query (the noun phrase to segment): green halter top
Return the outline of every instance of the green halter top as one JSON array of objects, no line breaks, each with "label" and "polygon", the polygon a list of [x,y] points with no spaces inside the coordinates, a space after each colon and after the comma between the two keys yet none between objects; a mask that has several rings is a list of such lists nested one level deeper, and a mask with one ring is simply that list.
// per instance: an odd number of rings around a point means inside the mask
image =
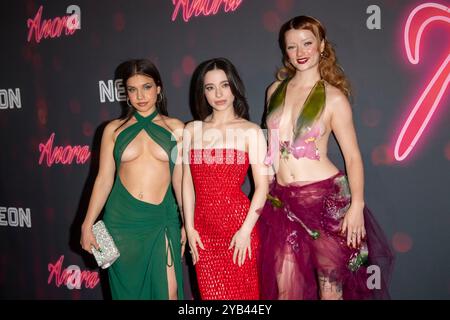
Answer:
[{"label": "green halter top", "polygon": [[[295,140],[304,134],[307,128],[312,126],[320,117],[323,111],[325,104],[325,85],[324,80],[320,79],[314,86],[310,92],[296,121],[296,126],[294,129],[294,140]],[[287,78],[279,85],[271,97],[268,106],[268,116],[275,110],[284,105],[285,98],[286,94],[287,86],[291,78]]]},{"label": "green halter top", "polygon": [[159,145],[162,147],[169,157],[170,172],[173,173],[177,152],[177,144],[176,140],[168,130],[156,124],[152,121],[158,114],[156,108],[153,113],[146,117],[142,116],[137,112],[133,115],[137,118],[137,122],[123,130],[117,137],[113,153],[117,170],[119,169],[122,155],[128,145],[137,135],[141,130],[145,130],[150,137]]},{"label": "green halter top", "polygon": [[183,299],[183,272],[181,263],[180,222],[177,204],[172,189],[172,183],[169,183],[166,193],[161,203],[155,204],[142,201],[131,195],[122,183],[118,174],[121,162],[122,154],[131,141],[144,129],[150,138],[163,148],[169,157],[170,174],[173,174],[177,152],[177,143],[172,133],[152,121],[159,113],[155,110],[151,115],[145,117],[136,112],[134,115],[138,121],[126,128],[117,136],[113,152],[117,172],[115,182],[105,207],[104,221],[113,238],[121,254],[119,258],[108,270],[112,299],[169,299],[167,272],[167,268],[174,266],[177,284],[177,295],[179,299]]}]

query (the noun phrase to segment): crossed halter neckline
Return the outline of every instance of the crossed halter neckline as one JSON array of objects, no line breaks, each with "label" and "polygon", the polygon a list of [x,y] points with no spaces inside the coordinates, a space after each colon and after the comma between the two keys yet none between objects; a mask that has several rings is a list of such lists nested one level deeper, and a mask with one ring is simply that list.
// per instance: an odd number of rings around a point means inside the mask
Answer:
[{"label": "crossed halter neckline", "polygon": [[120,168],[121,158],[123,153],[128,145],[137,135],[141,130],[145,130],[149,137],[157,143],[167,154],[169,158],[170,169],[171,175],[173,171],[175,163],[171,156],[173,152],[173,148],[176,148],[176,141],[170,131],[159,125],[154,123],[152,120],[160,113],[155,109],[149,116],[143,116],[137,112],[134,113],[134,117],[136,118],[137,122],[131,125],[118,134],[115,144],[113,153],[117,168]]},{"label": "crossed halter neckline", "polygon": [[158,114],[158,112],[156,108],[155,109],[151,114],[147,116],[143,116],[138,112],[136,111],[134,114],[135,117],[138,122],[145,121],[152,121]]}]

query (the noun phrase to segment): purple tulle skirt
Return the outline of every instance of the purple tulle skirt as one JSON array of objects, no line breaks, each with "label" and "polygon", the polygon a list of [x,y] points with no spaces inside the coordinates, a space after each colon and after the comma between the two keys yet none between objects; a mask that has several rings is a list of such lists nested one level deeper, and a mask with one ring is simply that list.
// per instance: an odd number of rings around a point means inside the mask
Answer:
[{"label": "purple tulle skirt", "polygon": [[343,299],[389,299],[388,287],[393,265],[393,254],[381,229],[366,206],[364,210],[364,220],[367,237],[358,249],[347,247],[346,237],[340,235],[340,229],[343,218],[351,202],[351,197],[347,177],[341,172],[330,178],[305,185],[291,184],[284,187],[275,181],[271,184],[268,198],[262,210],[259,225],[261,239],[259,257],[261,299],[318,299],[327,292],[341,293]]}]

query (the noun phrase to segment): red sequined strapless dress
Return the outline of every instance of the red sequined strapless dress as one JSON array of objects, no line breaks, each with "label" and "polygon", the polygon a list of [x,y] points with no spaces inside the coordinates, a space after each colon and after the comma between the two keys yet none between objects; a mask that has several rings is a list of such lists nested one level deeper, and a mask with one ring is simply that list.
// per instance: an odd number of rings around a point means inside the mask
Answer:
[{"label": "red sequined strapless dress", "polygon": [[199,249],[199,261],[195,264],[201,299],[239,300],[244,299],[259,299],[259,290],[256,258],[257,248],[259,243],[255,227],[251,235],[252,258],[250,261],[247,254],[245,262],[241,267],[233,263],[232,258],[234,249],[228,249],[232,238],[242,225],[248,213],[250,202],[246,195],[242,192],[241,188],[249,167],[249,160],[247,152],[234,149],[192,149],[190,153],[190,167],[196,195],[195,204],[194,225],[199,234],[206,250]]}]

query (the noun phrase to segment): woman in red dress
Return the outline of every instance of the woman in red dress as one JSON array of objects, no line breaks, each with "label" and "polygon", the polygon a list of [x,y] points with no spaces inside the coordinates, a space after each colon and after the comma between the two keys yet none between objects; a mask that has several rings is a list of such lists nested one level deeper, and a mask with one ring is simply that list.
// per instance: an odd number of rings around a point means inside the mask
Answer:
[{"label": "woman in red dress", "polygon": [[[194,102],[200,121],[193,121],[186,126],[184,141],[185,158],[183,171],[183,206],[187,233],[193,262],[196,270],[201,299],[219,299],[224,300],[259,299],[259,291],[256,256],[259,241],[255,226],[259,215],[256,211],[263,206],[268,190],[268,180],[263,162],[266,152],[266,142],[260,127],[248,121],[248,106],[244,94],[244,86],[234,66],[227,59],[220,58],[207,61],[198,66]],[[255,185],[255,191],[251,202],[241,189],[250,164]]]}]

